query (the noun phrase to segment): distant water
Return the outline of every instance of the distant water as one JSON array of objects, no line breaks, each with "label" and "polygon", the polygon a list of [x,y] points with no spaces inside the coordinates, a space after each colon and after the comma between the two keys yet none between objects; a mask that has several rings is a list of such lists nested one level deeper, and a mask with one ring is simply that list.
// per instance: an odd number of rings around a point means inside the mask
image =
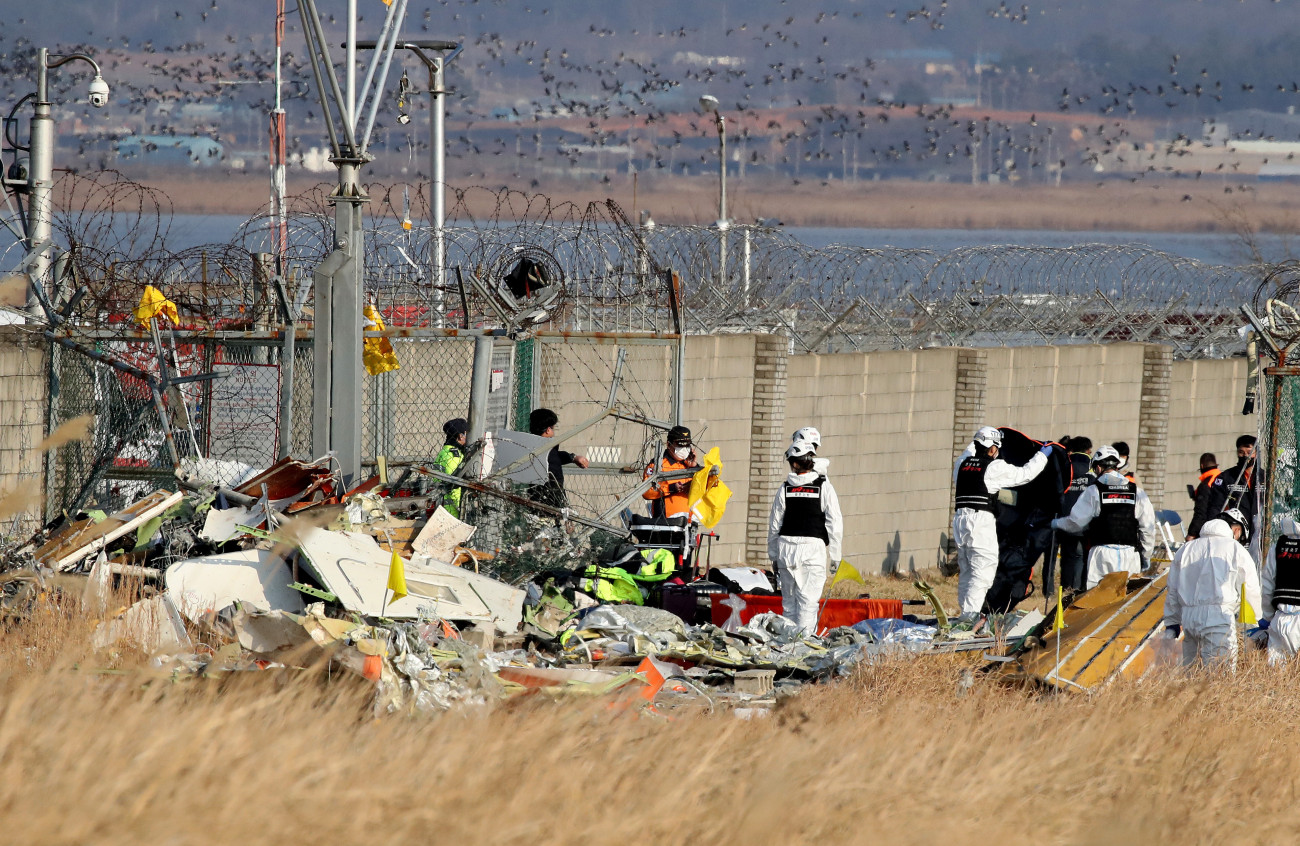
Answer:
[{"label": "distant water", "polygon": [[[876,229],[784,227],[783,231],[803,243],[817,247],[835,244],[875,248],[892,247],[947,252],[966,247],[1001,245],[1063,247],[1087,244],[1137,245],[1210,264],[1239,265],[1249,260],[1249,255],[1239,238],[1230,234],[1218,233],[1108,232],[1088,231],[913,229]],[[203,244],[228,242],[247,218],[235,215],[208,215],[188,214],[174,216],[167,239],[168,245],[175,250]],[[1300,238],[1272,234],[1259,236],[1258,245],[1267,260],[1275,261],[1290,257],[1292,249],[1300,254]]]},{"label": "distant water", "polygon": [[[961,248],[998,245],[1064,247],[1086,244],[1137,245],[1210,264],[1240,265],[1249,261],[1250,255],[1238,237],[1223,233],[1106,232],[1090,231],[907,229],[863,229],[791,227],[786,230],[798,240],[811,246],[846,245],[875,248],[888,247],[931,250],[946,252]],[[1300,239],[1291,236],[1270,234],[1258,236],[1257,245],[1267,261],[1279,261],[1291,256],[1291,249],[1300,252]]]}]

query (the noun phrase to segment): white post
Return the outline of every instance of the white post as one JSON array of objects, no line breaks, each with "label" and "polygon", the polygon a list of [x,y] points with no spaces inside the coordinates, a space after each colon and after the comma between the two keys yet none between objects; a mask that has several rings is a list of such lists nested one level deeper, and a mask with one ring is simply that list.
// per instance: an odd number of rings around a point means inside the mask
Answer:
[{"label": "white post", "polygon": [[436,284],[435,303],[435,326],[440,327],[444,325],[445,309],[443,299],[446,280],[445,204],[445,61],[443,56],[435,56],[429,66],[431,117],[431,205],[434,242],[435,280]]},{"label": "white post", "polygon": [[[36,102],[30,124],[30,157],[28,181],[29,193],[29,235],[28,254],[33,256],[28,271],[34,285],[44,285],[51,261],[49,246],[52,238],[52,216],[51,199],[53,175],[53,151],[54,129],[47,87],[48,66],[48,48],[40,48],[38,54],[38,69]],[[30,311],[38,309],[33,288],[28,288],[27,304]]]},{"label": "white post", "polygon": [[355,132],[356,128],[356,64],[357,0],[348,0],[347,42],[345,55],[346,73],[346,114],[343,121]]}]

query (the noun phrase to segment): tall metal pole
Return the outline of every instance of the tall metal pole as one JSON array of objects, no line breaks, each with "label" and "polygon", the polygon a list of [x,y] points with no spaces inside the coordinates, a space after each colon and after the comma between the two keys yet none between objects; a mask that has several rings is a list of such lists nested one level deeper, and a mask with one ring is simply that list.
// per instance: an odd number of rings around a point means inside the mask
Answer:
[{"label": "tall metal pole", "polygon": [[727,221],[726,182],[726,144],[725,119],[721,112],[717,112],[717,127],[719,138],[719,221]]},{"label": "tall metal pole", "polygon": [[[462,45],[457,42],[437,40],[399,42],[394,45],[398,48],[410,50],[426,65],[430,100],[429,155],[430,179],[430,225],[433,241],[433,303],[434,309],[433,326],[440,328],[445,325],[446,252],[445,237],[445,96],[447,92],[444,69],[461,51]],[[358,49],[375,49],[379,44],[374,41],[357,42]]]},{"label": "tall metal pole", "polygon": [[347,32],[345,50],[345,68],[346,113],[343,121],[355,131],[356,125],[356,82],[357,0],[348,0],[348,9]]},{"label": "tall metal pole", "polygon": [[275,35],[275,71],[274,75],[275,99],[271,119],[271,190],[272,196],[271,251],[275,257],[275,274],[284,274],[286,270],[283,260],[287,249],[287,234],[285,169],[286,161],[285,112],[282,106],[282,49],[285,24],[285,0],[276,0]]},{"label": "tall metal pole", "polygon": [[39,48],[37,60],[37,89],[33,115],[30,122],[30,156],[28,182],[28,271],[33,284],[28,291],[28,310],[39,310],[39,301],[36,297],[37,286],[44,286],[53,259],[50,248],[52,243],[52,202],[54,130],[48,91],[48,71],[73,61],[83,61],[92,66],[96,76],[90,87],[92,105],[100,108],[108,101],[108,89],[103,80],[100,67],[90,56],[80,53],[55,56],[52,61],[47,48]]},{"label": "tall metal pole", "polygon": [[726,285],[727,269],[727,235],[729,227],[726,204],[726,147],[725,118],[719,110],[716,114],[716,122],[719,139],[719,210],[718,226],[720,231],[719,266],[719,286]]},{"label": "tall metal pole", "polygon": [[[52,216],[51,199],[53,175],[53,123],[47,87],[48,65],[48,49],[41,47],[38,52],[37,95],[30,126],[29,203],[29,236],[28,251],[32,258],[28,271],[34,285],[43,285],[51,262],[49,246],[52,238]],[[29,309],[36,306],[34,289],[28,288],[27,301]]]},{"label": "tall metal pole", "polygon": [[435,279],[435,326],[440,327],[444,325],[444,295],[446,278],[445,215],[445,64],[443,56],[435,56],[428,65],[431,114],[430,139],[431,179],[431,212],[434,243]]}]

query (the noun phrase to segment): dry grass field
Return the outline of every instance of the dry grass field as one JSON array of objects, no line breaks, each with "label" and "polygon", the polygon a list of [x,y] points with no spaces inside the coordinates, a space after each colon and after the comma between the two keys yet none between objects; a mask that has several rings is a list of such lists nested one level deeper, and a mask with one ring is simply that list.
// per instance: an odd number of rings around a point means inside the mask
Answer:
[{"label": "dry grass field", "polygon": [[[1235,232],[1244,227],[1257,231],[1294,232],[1300,224],[1300,198],[1292,186],[1273,183],[1256,184],[1243,192],[1217,181],[1120,181],[1069,183],[1061,187],[1042,185],[996,186],[895,180],[857,184],[777,181],[753,177],[729,180],[729,212],[736,221],[751,222],[760,217],[778,218],[790,226],[921,229],[1011,229],[1097,231]],[[529,189],[527,180],[489,174],[474,183],[545,194],[554,200],[585,204],[612,198],[634,217],[637,209],[648,209],[659,223],[709,225],[716,219],[716,182],[711,178],[658,178],[640,180],[634,203],[632,181],[623,174],[608,185],[559,179]],[[178,213],[198,212],[252,215],[267,192],[263,174],[159,174],[140,179],[167,195]],[[290,182],[289,194],[302,193],[328,175]],[[493,214],[486,192],[472,211],[481,218]],[[448,177],[452,186],[463,185],[454,174]],[[396,179],[376,178],[377,184],[392,184]],[[369,213],[384,213],[377,201]]]},{"label": "dry grass field", "polygon": [[437,718],[370,717],[367,690],[351,680],[271,671],[176,683],[135,655],[93,656],[84,645],[91,622],[75,613],[51,609],[0,632],[0,825],[5,843],[87,844],[366,843],[870,843],[1294,843],[1295,777],[1285,762],[1300,755],[1300,672],[1273,672],[1252,654],[1236,678],[1166,676],[1116,686],[1092,697],[1034,694],[969,677],[970,658],[938,657],[891,660],[785,700],[768,716],[744,721],[730,714],[672,719],[606,709],[604,703],[527,700]]}]

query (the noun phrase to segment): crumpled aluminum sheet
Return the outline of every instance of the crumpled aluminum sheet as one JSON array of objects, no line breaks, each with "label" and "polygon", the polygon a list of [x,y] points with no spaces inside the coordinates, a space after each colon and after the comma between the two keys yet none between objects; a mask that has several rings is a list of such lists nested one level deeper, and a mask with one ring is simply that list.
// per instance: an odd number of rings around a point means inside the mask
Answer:
[{"label": "crumpled aluminum sheet", "polygon": [[877,644],[899,646],[911,651],[929,651],[938,632],[937,628],[925,625],[897,619],[869,619],[856,624],[851,627],[854,631],[867,635]]}]

